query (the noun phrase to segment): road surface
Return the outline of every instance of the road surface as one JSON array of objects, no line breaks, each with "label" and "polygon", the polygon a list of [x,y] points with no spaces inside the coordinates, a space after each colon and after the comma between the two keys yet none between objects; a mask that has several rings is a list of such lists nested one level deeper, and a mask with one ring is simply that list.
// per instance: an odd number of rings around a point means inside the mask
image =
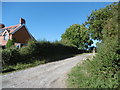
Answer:
[{"label": "road surface", "polygon": [[80,62],[85,58],[93,54],[87,54],[85,55],[80,55],[73,57],[69,58],[59,61],[49,63],[42,65],[37,66],[32,68],[20,71],[15,72],[8,74],[2,76],[2,87],[5,88],[66,88],[66,84],[65,81],[67,77],[67,74],[71,69],[72,68],[78,63]]}]

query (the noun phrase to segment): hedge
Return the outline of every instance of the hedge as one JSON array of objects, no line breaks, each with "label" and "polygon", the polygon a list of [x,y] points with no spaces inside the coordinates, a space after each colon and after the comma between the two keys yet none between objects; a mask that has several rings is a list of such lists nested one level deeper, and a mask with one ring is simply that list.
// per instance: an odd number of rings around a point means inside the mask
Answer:
[{"label": "hedge", "polygon": [[20,48],[21,49],[15,48],[10,48],[2,50],[2,61],[3,67],[6,65],[16,65],[18,63],[28,63],[33,61],[34,60],[41,60],[45,59],[47,61],[54,61],[60,59],[61,59],[66,55],[75,54],[80,53],[80,50],[79,50],[75,47],[63,45],[59,43],[52,43],[45,41],[43,42],[33,41],[29,43],[28,46]]}]

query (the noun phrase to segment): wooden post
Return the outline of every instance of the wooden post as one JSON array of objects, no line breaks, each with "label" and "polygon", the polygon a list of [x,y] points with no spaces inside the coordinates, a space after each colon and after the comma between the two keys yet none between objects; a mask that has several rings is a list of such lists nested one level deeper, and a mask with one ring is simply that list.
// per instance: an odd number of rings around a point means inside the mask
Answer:
[{"label": "wooden post", "polygon": [[93,56],[95,56],[95,48],[93,48]]}]

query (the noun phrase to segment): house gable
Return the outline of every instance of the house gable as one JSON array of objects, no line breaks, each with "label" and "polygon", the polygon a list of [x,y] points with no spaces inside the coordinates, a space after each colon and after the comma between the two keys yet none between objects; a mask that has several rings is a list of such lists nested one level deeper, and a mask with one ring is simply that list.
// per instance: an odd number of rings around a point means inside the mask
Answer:
[{"label": "house gable", "polygon": [[27,44],[28,40],[32,39],[32,38],[27,29],[24,24],[22,27],[12,34],[12,38],[15,39],[16,44],[17,43],[23,43]]}]

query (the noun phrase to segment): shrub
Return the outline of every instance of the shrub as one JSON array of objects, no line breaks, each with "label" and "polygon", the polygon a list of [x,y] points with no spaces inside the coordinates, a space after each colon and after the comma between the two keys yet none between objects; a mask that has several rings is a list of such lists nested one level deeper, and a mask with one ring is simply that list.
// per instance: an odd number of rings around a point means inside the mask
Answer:
[{"label": "shrub", "polygon": [[73,69],[71,73],[69,75],[68,82],[70,87],[79,88],[118,88],[119,84],[119,79],[118,75],[119,77],[120,63],[120,55],[118,51],[120,50],[119,42],[118,41],[117,36],[115,39],[115,37],[111,39],[107,39],[103,42],[98,45],[98,52],[94,58],[92,59],[94,60],[88,60],[84,61],[82,65],[79,65],[74,68]]},{"label": "shrub", "polygon": [[18,49],[14,48],[8,48],[10,49],[6,49],[2,50],[2,60],[3,66],[6,65],[15,65],[18,61],[19,63],[21,59]]},{"label": "shrub", "polygon": [[11,40],[9,39],[6,45],[7,48],[9,48],[14,45],[14,40],[13,39]]},{"label": "shrub", "polygon": [[51,43],[47,41],[30,41],[26,47],[23,47],[19,49],[15,48],[9,48],[2,50],[2,56],[3,62],[3,66],[8,65],[15,65],[19,63],[31,63],[35,60],[40,60],[40,61],[45,59],[47,63],[47,61],[52,61],[59,60],[66,57],[67,55],[79,53],[78,49],[74,47],[68,46],[63,45],[57,42],[55,43],[56,42]]}]

